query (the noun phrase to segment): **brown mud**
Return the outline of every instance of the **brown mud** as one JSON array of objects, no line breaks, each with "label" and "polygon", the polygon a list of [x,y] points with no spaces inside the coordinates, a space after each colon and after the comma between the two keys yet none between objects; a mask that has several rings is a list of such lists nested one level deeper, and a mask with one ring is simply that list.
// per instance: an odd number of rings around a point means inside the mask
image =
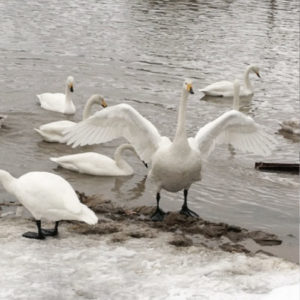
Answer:
[{"label": "brown mud", "polygon": [[88,196],[78,192],[80,200],[93,210],[99,217],[98,225],[92,226],[80,223],[72,223],[70,229],[82,234],[111,235],[111,242],[116,243],[120,243],[131,238],[155,238],[161,232],[169,232],[171,237],[168,243],[177,247],[204,246],[211,249],[220,249],[224,251],[244,253],[248,255],[253,255],[256,253],[262,253],[272,255],[268,247],[268,251],[264,250],[264,246],[272,246],[280,245],[283,242],[274,234],[261,231],[250,231],[241,227],[224,223],[215,223],[199,218],[188,217],[177,212],[168,212],[162,222],[153,222],[150,218],[156,207],[143,206],[128,208],[124,206],[117,206],[108,200],[104,200],[96,196]]}]

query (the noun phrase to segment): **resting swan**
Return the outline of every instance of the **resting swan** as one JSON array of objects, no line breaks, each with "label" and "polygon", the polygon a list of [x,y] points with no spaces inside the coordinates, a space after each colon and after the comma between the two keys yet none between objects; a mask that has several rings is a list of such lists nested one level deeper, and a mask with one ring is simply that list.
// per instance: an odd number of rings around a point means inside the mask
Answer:
[{"label": "resting swan", "polygon": [[[44,141],[51,142],[57,142],[62,143],[63,137],[63,131],[68,128],[73,126],[77,123],[67,120],[61,120],[63,121],[50,122],[52,123],[45,124],[39,127],[39,129],[33,129],[36,131],[42,136]],[[83,120],[87,119],[91,114],[91,110],[93,105],[95,104],[99,104],[103,107],[107,107],[107,105],[105,101],[102,96],[101,96],[97,94],[92,96],[88,99],[83,112],[82,119]]]},{"label": "resting swan", "polygon": [[[6,171],[4,170],[0,170],[0,181],[8,193],[12,194],[28,209],[35,219],[38,230],[38,233],[32,232],[27,232],[23,234],[24,238],[43,239],[47,236],[53,236],[58,234],[58,225],[60,220],[76,220],[85,222],[88,224],[93,225],[97,223],[98,219],[94,212],[85,205],[81,203],[72,187],[66,180],[59,176],[48,172],[30,172],[25,174],[18,178],[15,178]],[[53,230],[46,230],[41,228],[41,219],[44,218],[51,221],[55,221],[55,226]]]},{"label": "resting swan", "polygon": [[92,175],[101,176],[128,176],[134,173],[132,168],[122,157],[123,152],[126,150],[130,150],[135,153],[134,147],[129,144],[121,144],[116,150],[114,154],[114,160],[104,155],[92,152],[81,153],[72,155],[68,155],[56,158],[49,158],[54,162],[55,162],[62,167],[67,169],[81,173]]},{"label": "resting swan", "polygon": [[[233,82],[229,81],[221,81],[214,83],[202,89],[198,90],[206,95],[211,96],[232,97],[233,95]],[[251,65],[247,67],[247,68],[244,75],[244,86],[241,86],[240,91],[240,96],[248,96],[253,94],[254,92],[253,88],[250,81],[249,76],[250,72],[251,72],[255,73],[259,78],[260,76],[258,67],[254,65]]]},{"label": "resting swan", "polygon": [[106,142],[119,137],[124,137],[134,146],[140,158],[147,163],[151,161],[151,168],[148,177],[155,183],[156,191],[157,208],[151,219],[156,221],[163,219],[164,213],[159,206],[161,189],[173,192],[184,190],[184,202],[180,213],[190,216],[198,215],[189,209],[187,203],[188,191],[192,183],[201,180],[201,170],[202,162],[212,151],[216,143],[231,143],[234,147],[243,151],[250,151],[257,154],[269,154],[273,139],[267,135],[253,119],[234,109],[226,112],[216,119],[202,127],[194,138],[187,138],[185,126],[186,120],[186,110],[188,95],[193,93],[191,80],[184,80],[182,96],[179,106],[176,133],[173,141],[166,137],[160,135],[155,126],[141,115],[132,107],[126,104],[115,105],[96,113],[88,119],[79,123],[66,131],[66,140],[68,144],[73,144],[73,147]]},{"label": "resting swan", "polygon": [[54,111],[66,114],[73,114],[77,111],[72,101],[71,94],[73,92],[73,88],[74,78],[71,76],[69,76],[66,81],[66,85],[65,94],[59,93],[45,93],[37,95],[37,97],[42,108],[46,109],[47,110]]}]

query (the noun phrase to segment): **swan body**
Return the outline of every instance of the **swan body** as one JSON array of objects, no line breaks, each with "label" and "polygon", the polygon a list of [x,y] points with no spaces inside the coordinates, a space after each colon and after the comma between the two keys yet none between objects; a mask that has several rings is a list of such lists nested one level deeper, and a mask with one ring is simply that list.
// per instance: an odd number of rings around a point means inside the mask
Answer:
[{"label": "swan body", "polygon": [[[57,142],[62,143],[63,141],[63,131],[75,125],[76,123],[71,121],[65,120],[61,120],[63,121],[50,122],[52,123],[45,124],[41,126],[37,129],[37,128],[33,129],[37,132],[42,136],[44,141],[51,142]],[[103,107],[106,107],[107,105],[105,101],[102,96],[101,96],[97,94],[92,96],[87,100],[87,101],[84,109],[82,119],[84,120],[89,117],[91,113],[91,109],[94,104],[99,104]]]},{"label": "swan body", "polygon": [[[204,93],[206,95],[211,96],[232,97],[233,95],[233,89],[234,89],[232,81],[220,81],[209,85],[203,89],[199,89],[199,91]],[[247,68],[244,75],[244,85],[240,87],[240,96],[247,96],[251,95],[255,92],[254,91],[249,78],[249,74],[252,72],[256,74],[260,78],[259,69],[257,66],[251,65],[247,67]]]},{"label": "swan body", "polygon": [[133,170],[129,164],[122,158],[122,153],[126,150],[130,150],[135,151],[132,145],[128,144],[123,144],[117,148],[114,155],[114,159],[112,159],[107,156],[100,154],[92,152],[81,153],[72,155],[68,155],[56,158],[49,158],[54,162],[55,162],[62,167],[67,169],[81,173],[92,175],[101,176],[128,176],[134,174]]},{"label": "swan body", "polygon": [[[213,121],[207,124],[199,130],[195,137],[187,138],[185,127],[186,117],[186,110],[188,95],[193,93],[191,80],[185,80],[183,87],[182,96],[179,106],[176,133],[172,142],[168,137],[161,136],[155,126],[141,115],[132,107],[126,104],[116,105],[96,113],[88,119],[65,131],[67,144],[73,144],[73,147],[106,142],[119,137],[124,137],[133,145],[141,159],[146,162],[151,162],[151,168],[148,178],[154,182],[156,189],[157,210],[151,218],[156,221],[162,219],[164,214],[159,205],[161,188],[174,193],[184,189],[184,203],[180,212],[190,216],[198,216],[187,207],[187,198],[188,190],[193,182],[201,180],[201,173],[202,161],[208,157],[217,144],[230,143],[237,149],[263,155],[269,155],[274,141],[268,134],[267,135],[254,120],[235,109],[226,112]],[[235,101],[239,100],[239,85],[235,83]],[[236,102],[235,107],[240,106]]]},{"label": "swan body", "polygon": [[[30,212],[36,220],[41,239],[43,235],[40,225],[41,219],[45,219],[57,222],[61,220],[74,220],[86,222],[88,224],[92,225],[97,223],[98,219],[94,212],[85,205],[80,202],[73,188],[66,180],[59,176],[48,172],[30,172],[25,174],[18,178],[15,178],[6,171],[0,169],[0,180],[7,191],[15,196]],[[40,238],[32,233],[25,237],[36,238]]]},{"label": "swan body", "polygon": [[73,87],[74,79],[71,75],[67,79],[66,83],[65,94],[59,93],[45,93],[37,95],[38,100],[42,108],[47,110],[59,112],[65,114],[74,114],[76,111],[75,105],[73,104],[71,94],[73,91]]}]

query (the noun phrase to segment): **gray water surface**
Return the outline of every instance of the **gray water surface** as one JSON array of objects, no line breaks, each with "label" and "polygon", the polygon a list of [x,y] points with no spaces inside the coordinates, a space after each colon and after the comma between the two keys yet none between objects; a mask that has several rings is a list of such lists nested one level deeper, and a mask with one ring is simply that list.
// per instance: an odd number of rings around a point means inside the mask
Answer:
[{"label": "gray water surface", "polygon": [[[121,0],[85,1],[81,0],[63,1],[1,1],[0,2],[0,112],[9,116],[0,132],[0,168],[8,170],[16,177],[33,170],[54,172],[69,180],[75,188],[88,194],[99,194],[116,202],[132,205],[155,205],[154,188],[145,183],[146,170],[141,162],[130,152],[126,158],[136,171],[135,176],[124,178],[103,178],[78,174],[58,168],[48,157],[87,151],[95,151],[112,156],[115,149],[123,140],[118,140],[102,145],[73,149],[65,145],[45,143],[33,128],[49,122],[65,119],[79,121],[85,101],[93,93],[103,94],[109,105],[127,103],[133,106],[159,129],[160,133],[172,137],[175,132],[177,109],[183,78],[190,77],[194,79],[194,90],[216,81],[226,79],[242,78],[248,64],[257,64],[261,69],[261,80],[252,74],[251,80],[255,88],[254,97],[242,100],[241,110],[250,115],[277,139],[278,143],[271,156],[264,161],[298,162],[299,143],[278,134],[279,122],[299,115],[299,51],[299,1],[260,1],[256,0],[224,1],[131,1]],[[285,241],[283,246],[297,261],[298,247],[299,177],[294,175],[257,172],[254,168],[254,163],[264,158],[238,152],[234,153],[225,145],[215,150],[203,170],[203,180],[192,185],[189,194],[190,207],[206,219],[222,221],[255,229],[263,229],[277,234]],[[199,128],[231,107],[232,99],[211,99],[203,100],[200,91],[189,99],[187,117],[187,130],[190,136],[195,135]],[[44,92],[63,92],[65,79],[69,74],[75,77],[74,101],[77,107],[77,115],[69,117],[41,109],[37,104],[35,95]],[[181,193],[173,194],[163,191],[161,203],[163,209],[179,210],[184,199]],[[0,187],[0,202],[14,199]]]}]

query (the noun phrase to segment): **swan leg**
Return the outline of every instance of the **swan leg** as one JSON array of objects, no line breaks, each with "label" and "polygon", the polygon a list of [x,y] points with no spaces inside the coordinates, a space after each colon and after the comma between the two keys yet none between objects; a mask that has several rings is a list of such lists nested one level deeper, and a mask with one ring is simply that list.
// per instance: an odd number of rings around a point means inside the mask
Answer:
[{"label": "swan leg", "polygon": [[151,217],[151,220],[154,221],[163,221],[164,217],[164,216],[166,213],[161,209],[160,209],[159,205],[160,197],[160,193],[157,193],[156,197],[157,203],[156,211],[154,213]]},{"label": "swan leg", "polygon": [[59,221],[57,221],[56,220],[54,229],[42,229],[42,232],[44,236],[56,236],[58,233],[58,229]]},{"label": "swan leg", "polygon": [[24,237],[34,239],[45,239],[45,237],[42,231],[41,225],[41,221],[39,220],[37,220],[36,223],[38,230],[37,234],[36,232],[27,232],[22,235]]},{"label": "swan leg", "polygon": [[188,208],[187,203],[187,198],[188,190],[184,189],[184,203],[180,211],[180,214],[185,214],[183,215],[194,217],[199,218],[199,215],[193,211]]}]

